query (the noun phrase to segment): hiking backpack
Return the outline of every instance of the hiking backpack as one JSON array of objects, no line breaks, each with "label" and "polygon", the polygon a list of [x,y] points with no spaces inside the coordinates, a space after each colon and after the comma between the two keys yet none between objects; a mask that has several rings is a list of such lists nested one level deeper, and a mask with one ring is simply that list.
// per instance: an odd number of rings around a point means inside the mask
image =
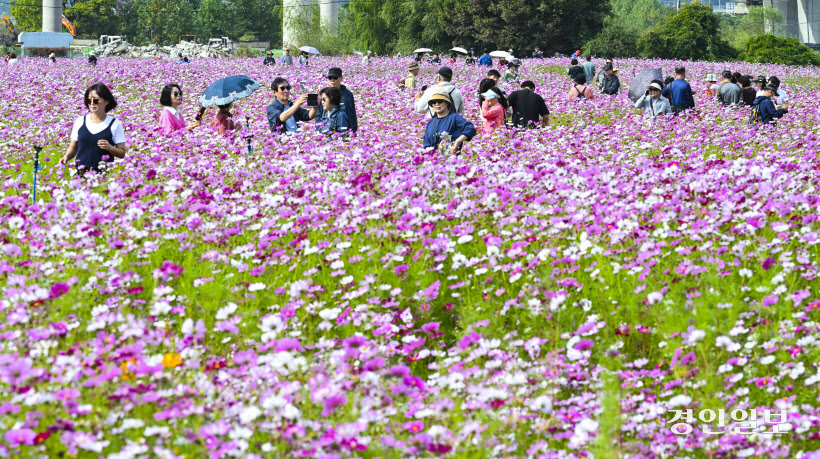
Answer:
[{"label": "hiking backpack", "polygon": [[753,124],[760,122],[759,112],[760,104],[756,104],[758,105],[753,105],[752,110],[749,116],[748,120],[748,124],[752,125]]}]

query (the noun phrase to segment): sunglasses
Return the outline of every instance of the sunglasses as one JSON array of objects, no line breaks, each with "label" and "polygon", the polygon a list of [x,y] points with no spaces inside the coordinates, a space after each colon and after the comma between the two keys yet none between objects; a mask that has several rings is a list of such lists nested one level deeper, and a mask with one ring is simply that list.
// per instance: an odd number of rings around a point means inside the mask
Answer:
[{"label": "sunglasses", "polygon": [[87,99],[86,102],[89,105],[99,105],[103,99],[97,98],[90,98],[92,99]]},{"label": "sunglasses", "polygon": [[182,97],[182,92],[176,91],[175,91],[170,94],[174,97]]},{"label": "sunglasses", "polygon": [[331,81],[335,81],[339,79],[339,77],[329,76],[326,78]]},{"label": "sunglasses", "polygon": [[279,89],[279,91],[290,91],[292,87],[290,86],[280,86]]},{"label": "sunglasses", "polygon": [[430,101],[429,104],[431,106],[441,104],[446,104],[447,102],[443,100],[433,100],[435,101]]}]

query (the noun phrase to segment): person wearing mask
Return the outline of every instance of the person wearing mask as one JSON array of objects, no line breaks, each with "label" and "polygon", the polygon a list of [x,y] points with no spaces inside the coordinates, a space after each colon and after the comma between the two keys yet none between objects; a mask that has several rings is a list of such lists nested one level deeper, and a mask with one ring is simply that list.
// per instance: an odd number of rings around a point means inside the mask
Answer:
[{"label": "person wearing mask", "polygon": [[708,74],[706,79],[707,81],[707,87],[705,91],[708,96],[715,97],[717,96],[718,89],[721,87],[717,83],[717,78],[715,74]]},{"label": "person wearing mask", "polygon": [[578,100],[591,100],[595,98],[594,92],[590,86],[586,86],[586,75],[583,73],[578,73],[575,78],[572,86],[569,91],[568,95],[569,101]]},{"label": "person wearing mask", "polygon": [[295,102],[290,101],[291,91],[292,88],[287,80],[282,77],[277,77],[273,82],[271,87],[274,92],[275,98],[273,102],[267,107],[267,118],[271,132],[279,134],[286,133],[294,133],[298,132],[298,122],[304,123],[315,118],[317,112],[317,108],[311,108],[309,111],[301,107],[307,100],[308,94],[301,95]]},{"label": "person wearing mask", "polygon": [[470,48],[470,49],[466,58],[465,63],[468,64],[475,64],[476,62],[476,57],[474,48]]},{"label": "person wearing mask", "polygon": [[230,111],[233,107],[233,102],[226,105],[218,105],[219,110],[210,124],[210,128],[216,128],[221,135],[227,135],[229,131],[233,131],[241,129],[242,127],[241,123],[234,123],[233,116]]},{"label": "person wearing mask", "polygon": [[592,81],[595,76],[595,64],[591,62],[591,55],[586,55],[586,60],[582,65],[583,71],[586,77],[586,81]]},{"label": "person wearing mask", "polygon": [[542,52],[538,46],[535,46],[532,56],[534,58],[543,58],[544,56],[543,52]]},{"label": "person wearing mask", "polygon": [[[600,70],[595,77],[592,83],[592,85],[596,87],[600,86],[601,83],[605,76],[605,72],[602,70]],[[605,66],[609,65],[614,67],[613,60],[612,58],[607,58],[605,62]]]},{"label": "person wearing mask", "polygon": [[718,102],[725,106],[736,105],[741,101],[741,91],[739,86],[731,82],[732,73],[727,70],[722,72],[722,84],[718,90],[716,98]]},{"label": "person wearing mask", "polygon": [[97,59],[96,54],[92,51],[93,52],[89,52],[88,63],[92,66],[96,66],[97,64]]},{"label": "person wearing mask", "polygon": [[507,69],[504,75],[503,82],[507,83],[511,81],[517,81],[519,77],[518,69],[521,65],[521,61],[518,59],[514,59],[507,65]]},{"label": "person wearing mask", "polygon": [[675,69],[675,80],[671,83],[663,90],[662,94],[665,98],[669,99],[672,106],[672,111],[676,114],[689,109],[694,109],[695,105],[691,87],[685,80],[685,75],[686,71],[684,67],[679,67]]},{"label": "person wearing mask", "polygon": [[424,114],[428,117],[434,116],[434,112],[429,105],[430,96],[443,90],[447,93],[452,104],[451,110],[460,115],[464,116],[464,100],[462,92],[452,84],[453,70],[449,67],[445,66],[438,69],[436,84],[426,89],[423,93],[418,92],[413,96],[415,97],[414,110],[420,114]]},{"label": "person wearing mask", "polygon": [[741,98],[743,105],[752,106],[756,97],[757,92],[751,85],[751,80],[749,76],[741,76],[739,80],[741,87]]},{"label": "person wearing mask", "polygon": [[479,58],[478,64],[484,66],[488,67],[492,67],[492,58],[489,54],[489,50],[485,48],[483,51],[483,55]]},{"label": "person wearing mask", "polygon": [[308,53],[303,51],[300,56],[298,60],[299,65],[302,66],[308,66],[309,62],[309,55]]},{"label": "person wearing mask", "polygon": [[435,114],[427,123],[423,140],[423,147],[427,149],[438,149],[444,141],[452,154],[457,154],[461,149],[463,142],[471,140],[476,134],[475,126],[460,115],[449,110],[453,103],[444,90],[439,89],[430,97],[429,104]]},{"label": "person wearing mask", "polygon": [[417,77],[419,73],[419,64],[416,62],[411,62],[408,66],[408,70],[409,74],[403,81],[403,88],[415,89],[417,86]]},{"label": "person wearing mask", "polygon": [[364,57],[363,56],[362,63],[366,65],[370,65],[372,62],[372,51],[369,51],[369,49]]},{"label": "person wearing mask", "polygon": [[198,116],[194,122],[186,125],[183,115],[179,107],[182,102],[183,92],[178,84],[174,83],[163,86],[160,97],[160,103],[163,107],[160,117],[160,124],[163,134],[168,135],[183,129],[190,131],[201,125],[201,121]]},{"label": "person wearing mask", "polygon": [[124,158],[126,153],[125,144],[126,140],[122,123],[107,114],[117,106],[115,98],[108,87],[102,83],[95,83],[85,90],[84,103],[90,113],[75,120],[70,136],[71,141],[65,153],[58,162],[64,165],[76,158],[75,163],[81,175],[90,170],[100,172],[100,163],[104,161],[111,163],[116,158]]},{"label": "person wearing mask", "polygon": [[494,91],[490,90],[482,94],[484,101],[481,107],[481,114],[484,121],[483,132],[486,134],[492,134],[496,129],[505,125],[505,111],[498,101],[498,96]]},{"label": "person wearing mask", "polygon": [[[358,130],[358,120],[355,103],[354,95],[346,86],[342,84],[343,78],[341,68],[333,67],[328,70],[327,77],[329,87],[339,89],[341,96],[341,102],[332,104],[335,107],[342,107],[346,114],[348,131],[354,133]],[[317,113],[317,117],[323,117],[325,109],[320,105]]]},{"label": "person wearing mask", "polygon": [[789,98],[787,92],[780,88],[781,83],[778,77],[774,76],[769,78],[768,83],[774,85],[776,89],[774,93],[774,103],[777,105],[782,105],[788,103]]},{"label": "person wearing mask", "polygon": [[671,104],[668,99],[661,95],[663,89],[661,80],[654,80],[647,86],[647,90],[644,95],[639,98],[635,103],[635,108],[643,111],[646,118],[655,118],[659,116],[667,116],[672,114]]},{"label": "person wearing mask", "polygon": [[429,63],[436,64],[440,64],[441,62],[441,60],[438,53],[434,53],[433,57],[429,60]]},{"label": "person wearing mask", "polygon": [[762,95],[757,96],[753,104],[753,120],[765,124],[776,124],[776,120],[782,117],[788,110],[784,108],[776,106],[775,105],[772,100],[777,89],[776,85],[770,84],[764,87]]},{"label": "person wearing mask", "polygon": [[273,51],[269,49],[266,53],[266,56],[263,61],[263,65],[268,66],[274,66],[276,60],[273,55]]},{"label": "person wearing mask", "polygon": [[288,66],[293,66],[293,57],[289,48],[285,48],[284,53],[281,59],[281,64]]},{"label": "person wearing mask", "polygon": [[574,58],[571,61],[571,65],[568,71],[568,74],[571,80],[574,80],[575,76],[580,73],[584,73],[584,70],[582,66],[578,65],[578,60]]},{"label": "person wearing mask", "polygon": [[601,93],[609,95],[617,95],[620,88],[620,82],[617,76],[614,72],[614,69],[612,65],[607,65],[603,68],[604,74],[604,78],[603,78],[599,87],[601,91]]},{"label": "person wearing mask", "polygon": [[549,121],[549,110],[546,105],[544,100],[539,94],[535,93],[535,85],[531,80],[526,80],[521,85],[521,89],[513,92],[508,99],[509,104],[512,109],[512,119],[514,126],[521,128],[534,128],[538,126],[539,122],[546,126]]},{"label": "person wearing mask", "polygon": [[330,135],[335,133],[345,135],[349,132],[350,126],[344,103],[342,101],[342,93],[339,88],[330,86],[322,89],[319,93],[322,111],[317,117],[316,126],[316,130],[326,135]]}]

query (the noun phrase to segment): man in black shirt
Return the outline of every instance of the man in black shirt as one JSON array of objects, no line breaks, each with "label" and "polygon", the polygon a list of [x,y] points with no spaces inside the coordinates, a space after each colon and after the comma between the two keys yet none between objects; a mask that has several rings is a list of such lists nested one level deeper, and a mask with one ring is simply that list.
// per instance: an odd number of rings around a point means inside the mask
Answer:
[{"label": "man in black shirt", "polygon": [[545,125],[549,122],[549,111],[542,97],[534,92],[535,86],[532,81],[528,80],[521,84],[522,89],[515,91],[508,97],[508,101],[513,111],[512,120],[516,127],[526,127],[533,128],[538,126],[539,121]]}]

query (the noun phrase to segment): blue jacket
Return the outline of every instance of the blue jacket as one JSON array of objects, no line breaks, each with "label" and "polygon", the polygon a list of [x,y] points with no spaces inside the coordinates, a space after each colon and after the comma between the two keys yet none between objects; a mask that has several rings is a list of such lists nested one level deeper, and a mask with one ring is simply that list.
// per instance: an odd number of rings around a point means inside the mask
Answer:
[{"label": "blue jacket", "polygon": [[[354,97],[352,93],[345,85],[341,85],[340,90],[342,94],[342,104],[339,106],[344,106],[349,124],[349,130],[355,133],[358,129],[358,122],[357,117]],[[317,112],[317,120],[324,116],[324,109],[320,106]]]},{"label": "blue jacket", "polygon": [[321,117],[317,116],[316,129],[323,134],[328,134],[337,133],[346,134],[349,129],[349,120],[345,109],[345,105],[342,104],[334,108],[331,112],[323,111]]},{"label": "blue jacket", "polygon": [[772,100],[765,96],[757,96],[753,104],[753,107],[757,107],[758,111],[758,121],[759,121],[765,124],[770,124],[777,118],[781,118],[788,111],[784,109],[777,110]]},{"label": "blue jacket", "polygon": [[[274,100],[267,108],[267,118],[271,132],[280,134],[289,130],[287,127],[286,122],[281,122],[280,117],[281,113],[291,108],[293,104],[290,100],[287,107],[277,99],[275,97]],[[300,107],[294,114],[292,118],[295,122],[306,122],[310,120],[309,111]]]},{"label": "blue jacket", "polygon": [[462,135],[466,135],[468,141],[472,139],[476,134],[476,130],[474,125],[463,117],[451,111],[448,115],[442,118],[434,117],[429,120],[427,124],[423,140],[423,146],[426,148],[437,148],[441,140],[441,134],[447,132],[450,136],[452,143]]},{"label": "blue jacket", "polygon": [[492,66],[492,57],[488,55],[484,54],[486,55],[482,55],[479,59],[477,64],[490,67]]},{"label": "blue jacket", "polygon": [[691,87],[686,81],[680,78],[677,78],[667,86],[662,92],[662,96],[668,98],[673,106],[680,106],[686,109],[691,109],[695,107],[695,105]]},{"label": "blue jacket", "polygon": [[281,62],[282,64],[292,66],[293,64],[293,56],[291,55],[283,55],[281,59]]}]

